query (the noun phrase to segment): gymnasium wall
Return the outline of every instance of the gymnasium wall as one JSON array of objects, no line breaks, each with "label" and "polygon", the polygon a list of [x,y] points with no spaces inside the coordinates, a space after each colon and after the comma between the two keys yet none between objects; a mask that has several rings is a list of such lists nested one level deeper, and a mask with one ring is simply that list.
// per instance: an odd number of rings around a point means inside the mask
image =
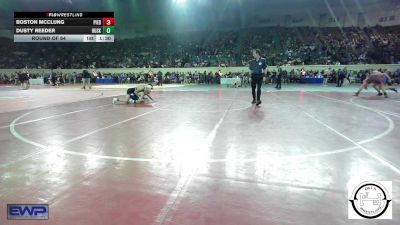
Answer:
[{"label": "gymnasium wall", "polygon": [[[371,64],[369,65],[318,65],[296,66],[282,66],[282,69],[289,71],[293,69],[296,70],[303,68],[309,70],[319,71],[329,69],[327,68],[338,69],[347,68],[347,70],[352,70],[379,69],[386,69],[390,71],[395,71],[400,69],[400,64]],[[155,68],[151,69],[152,71],[156,72],[160,71],[164,74],[167,72],[196,72],[194,71],[203,72],[211,72],[216,73],[219,69],[224,74],[231,72],[247,72],[249,71],[247,67],[201,67],[199,68]],[[104,73],[127,73],[132,72],[137,73],[144,72],[148,72],[150,69],[138,68],[98,68],[97,71]],[[29,69],[29,73],[42,74],[47,74],[49,71],[49,69]],[[67,73],[77,71],[75,72],[81,73],[83,69],[57,69],[56,71]],[[15,69],[0,69],[0,74],[10,74],[21,70]],[[267,67],[267,71],[276,71],[277,68],[274,66]]]}]

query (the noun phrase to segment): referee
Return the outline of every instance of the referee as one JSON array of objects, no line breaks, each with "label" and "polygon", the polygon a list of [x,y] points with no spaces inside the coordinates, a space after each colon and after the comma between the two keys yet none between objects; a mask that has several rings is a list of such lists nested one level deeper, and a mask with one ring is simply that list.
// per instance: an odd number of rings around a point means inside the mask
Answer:
[{"label": "referee", "polygon": [[97,75],[95,71],[95,67],[93,66],[88,66],[87,69],[84,69],[82,74],[83,80],[83,85],[82,89],[86,90],[86,86],[87,87],[90,89],[91,89],[90,80],[92,79],[92,75],[93,75],[94,79]]},{"label": "referee", "polygon": [[[253,49],[252,52],[254,59],[249,62],[249,68],[251,72],[251,79],[252,95],[253,99],[252,104],[260,105],[261,103],[260,96],[261,98],[261,87],[263,80],[263,73],[267,66],[266,64],[266,60],[265,58],[261,58],[259,49]],[[256,100],[256,95],[255,91],[257,85],[257,98]]]}]

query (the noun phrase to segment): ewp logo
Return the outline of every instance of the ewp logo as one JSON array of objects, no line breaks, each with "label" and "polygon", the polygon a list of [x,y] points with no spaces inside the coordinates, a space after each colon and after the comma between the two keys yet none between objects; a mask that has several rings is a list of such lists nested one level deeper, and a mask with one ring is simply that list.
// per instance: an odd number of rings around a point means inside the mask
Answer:
[{"label": "ewp logo", "polygon": [[7,207],[7,219],[10,220],[48,220],[49,218],[49,208],[47,204],[8,204]]}]

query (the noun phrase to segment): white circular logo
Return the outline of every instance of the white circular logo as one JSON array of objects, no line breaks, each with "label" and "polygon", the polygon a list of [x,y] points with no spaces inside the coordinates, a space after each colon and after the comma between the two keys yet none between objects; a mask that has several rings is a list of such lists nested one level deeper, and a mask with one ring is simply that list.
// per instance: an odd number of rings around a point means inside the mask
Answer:
[{"label": "white circular logo", "polygon": [[377,218],[383,214],[387,209],[391,201],[391,199],[388,192],[384,186],[377,182],[364,182],[356,187],[352,194],[350,201],[355,212],[360,216],[368,219],[372,219]]}]

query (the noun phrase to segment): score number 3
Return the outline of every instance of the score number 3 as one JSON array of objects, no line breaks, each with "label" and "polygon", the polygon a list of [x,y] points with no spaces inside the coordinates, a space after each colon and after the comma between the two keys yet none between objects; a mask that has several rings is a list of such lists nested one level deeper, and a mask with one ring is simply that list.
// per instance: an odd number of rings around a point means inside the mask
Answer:
[{"label": "score number 3", "polygon": [[114,26],[114,18],[103,18],[103,26]]}]

